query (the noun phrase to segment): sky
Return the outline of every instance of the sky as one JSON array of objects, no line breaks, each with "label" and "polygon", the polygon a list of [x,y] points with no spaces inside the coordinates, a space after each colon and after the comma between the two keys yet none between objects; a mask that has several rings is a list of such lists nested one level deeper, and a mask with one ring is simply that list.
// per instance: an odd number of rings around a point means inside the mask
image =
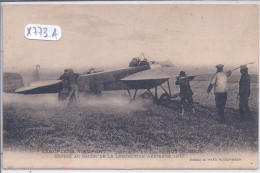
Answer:
[{"label": "sky", "polygon": [[[160,61],[169,61],[178,66],[190,66],[195,67],[206,66],[213,67],[220,63],[226,66],[237,66],[254,61],[256,64],[251,67],[258,69],[258,59],[259,37],[258,33],[259,18],[257,5],[212,5],[199,4],[193,5],[187,4],[183,5],[171,4],[157,5],[145,4],[109,4],[105,5],[95,4],[30,4],[24,5],[4,4],[3,9],[3,71],[10,71],[33,70],[36,64],[40,64],[42,69],[47,69],[51,71],[69,68],[74,68],[75,70],[84,69],[91,67],[127,67],[132,58],[139,56],[142,51],[149,60]],[[57,41],[29,40],[24,35],[24,29],[27,24],[35,24],[56,25],[60,26],[62,33],[61,39]]]}]

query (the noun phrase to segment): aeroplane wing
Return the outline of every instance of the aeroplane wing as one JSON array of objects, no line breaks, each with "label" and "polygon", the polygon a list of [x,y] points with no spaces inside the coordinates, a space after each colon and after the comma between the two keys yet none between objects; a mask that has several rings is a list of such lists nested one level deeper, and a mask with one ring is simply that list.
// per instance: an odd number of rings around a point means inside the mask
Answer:
[{"label": "aeroplane wing", "polygon": [[151,69],[133,74],[121,79],[121,81],[125,83],[129,88],[130,89],[150,89],[160,85],[165,82],[170,78],[172,77],[171,72],[172,74],[172,67],[164,67],[166,68],[161,68]]},{"label": "aeroplane wing", "polygon": [[62,89],[62,85],[61,80],[45,80],[43,81],[38,81],[32,82],[27,86],[22,87],[15,90],[15,93],[24,94],[42,94],[53,93],[57,93],[61,91]]},{"label": "aeroplane wing", "polygon": [[137,81],[138,80],[146,80],[163,79],[168,79],[172,77],[171,73],[172,71],[172,67],[164,67],[166,68],[161,68],[151,69],[144,71],[133,74],[121,79],[122,81],[133,80]]},{"label": "aeroplane wing", "polygon": [[[79,91],[88,93],[89,92],[97,92],[101,91],[118,90],[123,90],[127,89],[127,86],[121,81],[119,80],[121,79],[132,74],[142,71],[150,69],[150,65],[145,65],[143,66],[133,67],[129,67],[127,68],[108,71],[90,74],[83,74],[78,77],[78,83]],[[24,94],[41,94],[54,93],[58,93],[62,90],[63,86],[62,85],[61,80],[45,80],[43,81],[39,81],[30,83],[29,86],[27,86],[20,88],[15,91],[15,93]]]}]

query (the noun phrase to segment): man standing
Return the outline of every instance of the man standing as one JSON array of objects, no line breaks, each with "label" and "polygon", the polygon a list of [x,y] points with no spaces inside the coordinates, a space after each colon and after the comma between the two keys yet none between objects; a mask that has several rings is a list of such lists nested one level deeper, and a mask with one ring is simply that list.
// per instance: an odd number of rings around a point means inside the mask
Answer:
[{"label": "man standing", "polygon": [[129,67],[138,67],[140,63],[140,60],[137,56],[135,59],[134,57],[130,63],[129,62]]},{"label": "man standing", "polygon": [[194,76],[190,76],[186,77],[186,75],[184,71],[181,71],[179,76],[177,78],[176,85],[180,85],[180,94],[182,110],[182,116],[185,112],[184,107],[186,100],[188,101],[189,105],[192,109],[192,111],[195,115],[195,110],[193,104],[193,99],[192,94],[193,96],[193,91],[191,89],[190,85],[190,81],[194,79],[196,77]]},{"label": "man standing", "polygon": [[33,81],[39,81],[40,80],[40,76],[39,72],[40,68],[40,65],[36,65],[36,68],[33,72]]},{"label": "man standing", "polygon": [[61,76],[60,76],[59,80],[62,80],[62,84],[63,88],[62,89],[58,95],[58,101],[62,101],[67,99],[69,92],[69,84],[67,74],[68,76],[68,69],[65,69],[64,72],[65,73]]},{"label": "man standing", "polygon": [[245,118],[252,118],[250,113],[250,109],[248,105],[248,101],[250,94],[250,77],[248,73],[248,69],[246,65],[242,65],[241,67],[240,65],[240,70],[241,76],[239,84],[239,91],[238,95],[239,99],[239,111],[241,118],[241,120]]},{"label": "man standing", "polygon": [[69,87],[68,92],[69,92],[67,97],[69,98],[68,106],[69,104],[69,106],[73,105],[77,105],[78,94],[78,90],[77,79],[79,75],[78,73],[74,73],[73,70],[74,69],[66,69],[65,73],[58,79],[65,81],[63,80],[67,80],[68,81],[68,85]]},{"label": "man standing", "polygon": [[95,67],[94,69],[93,67],[88,70],[90,71],[86,73],[88,74],[92,74],[96,73]]},{"label": "man standing", "polygon": [[208,92],[209,94],[214,86],[215,102],[218,113],[220,123],[223,123],[225,119],[224,118],[224,114],[227,98],[227,78],[231,75],[231,71],[225,72],[223,72],[223,69],[224,65],[220,64],[216,66],[217,70],[216,74],[213,77],[208,87],[207,94]]}]

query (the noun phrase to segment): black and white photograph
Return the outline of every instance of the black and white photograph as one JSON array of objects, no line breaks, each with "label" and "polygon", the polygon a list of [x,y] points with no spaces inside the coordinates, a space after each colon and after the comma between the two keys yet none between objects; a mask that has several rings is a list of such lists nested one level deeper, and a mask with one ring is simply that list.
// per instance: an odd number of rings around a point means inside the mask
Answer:
[{"label": "black and white photograph", "polygon": [[3,169],[258,169],[258,147],[259,63],[259,4],[184,4],[160,2],[88,3],[6,3],[1,3],[2,37],[2,103]]}]

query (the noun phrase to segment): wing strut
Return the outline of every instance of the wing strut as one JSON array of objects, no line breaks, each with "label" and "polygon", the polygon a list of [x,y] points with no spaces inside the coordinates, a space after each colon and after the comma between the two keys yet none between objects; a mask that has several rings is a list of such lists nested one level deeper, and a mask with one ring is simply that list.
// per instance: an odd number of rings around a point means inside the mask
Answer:
[{"label": "wing strut", "polygon": [[170,99],[172,96],[170,87],[169,80],[170,79],[167,79],[167,83],[169,91]]},{"label": "wing strut", "polygon": [[136,99],[137,91],[137,89],[135,89],[135,92],[133,97],[132,98],[131,93],[129,89],[127,89],[130,99],[130,102]]},{"label": "wing strut", "polygon": [[137,89],[135,89],[134,97],[133,99],[134,101],[136,97]]},{"label": "wing strut", "polygon": [[170,87],[169,80],[167,80],[168,90],[168,92],[161,84],[160,86],[163,90],[165,93],[166,95],[167,93],[170,99],[172,96]]},{"label": "wing strut", "polygon": [[155,88],[155,100],[159,99],[158,98],[157,87],[157,86]]},{"label": "wing strut", "polygon": [[[175,98],[179,96],[179,93],[172,95],[170,86],[169,79],[165,80],[167,81],[167,85],[168,89],[163,87],[162,84],[160,84],[154,87],[154,94],[150,89],[152,88],[147,88],[146,91],[141,94],[137,97],[137,93],[138,89],[135,89],[135,91],[133,97],[132,96],[130,90],[130,88],[127,89],[130,99],[130,102],[134,101],[134,100],[144,96],[147,94],[149,94],[153,99],[156,103],[163,103],[168,102],[173,98]],[[160,87],[164,92],[160,97],[159,99],[158,97],[158,86],[160,86]]]},{"label": "wing strut", "polygon": [[132,98],[131,95],[130,91],[131,90],[127,89],[130,99]]}]

